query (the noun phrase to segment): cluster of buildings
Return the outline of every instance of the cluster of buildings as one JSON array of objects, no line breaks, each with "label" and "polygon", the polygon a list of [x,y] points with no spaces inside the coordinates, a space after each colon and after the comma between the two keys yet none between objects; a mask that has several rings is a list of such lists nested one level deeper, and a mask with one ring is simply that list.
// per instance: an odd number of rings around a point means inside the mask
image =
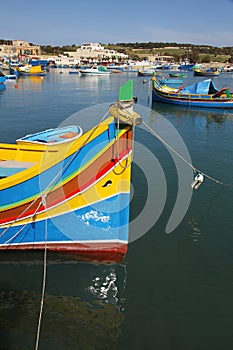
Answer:
[{"label": "cluster of buildings", "polygon": [[40,46],[34,45],[22,40],[11,40],[9,41],[4,41],[4,44],[0,45],[0,57],[2,60],[7,59],[12,59],[17,57],[21,59],[30,58],[39,58],[46,59],[53,62],[57,65],[66,65],[73,66],[85,62],[93,63],[98,62],[116,62],[128,59],[128,55],[123,54],[118,52],[114,50],[105,49],[101,44],[97,43],[85,43],[81,45],[81,47],[77,48],[76,51],[68,51],[63,53],[63,55],[55,56],[41,55],[41,50]]},{"label": "cluster of buildings", "polygon": [[41,54],[41,50],[40,46],[32,44],[22,40],[4,40],[4,44],[0,45],[0,58],[3,58],[7,57],[11,58],[16,57],[21,57],[26,56],[24,57],[33,56],[40,56]]},{"label": "cluster of buildings", "polygon": [[81,47],[76,49],[76,51],[65,51],[63,55],[57,56],[59,57],[54,56],[46,57],[51,61],[55,62],[55,64],[60,65],[77,65],[81,63],[92,63],[103,62],[101,63],[108,62],[117,62],[128,59],[128,55],[123,54],[118,52],[114,50],[105,49],[101,44],[97,43],[85,43],[81,45]]}]

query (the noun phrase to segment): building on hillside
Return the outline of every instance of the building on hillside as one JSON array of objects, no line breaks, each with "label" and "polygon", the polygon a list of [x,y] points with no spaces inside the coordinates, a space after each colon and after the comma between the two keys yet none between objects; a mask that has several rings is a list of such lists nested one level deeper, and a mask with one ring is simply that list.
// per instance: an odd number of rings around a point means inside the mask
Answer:
[{"label": "building on hillside", "polygon": [[0,56],[3,57],[7,56],[8,57],[21,56],[21,57],[25,56],[25,57],[29,56],[36,57],[40,56],[41,52],[40,46],[32,44],[22,40],[12,40],[10,41],[6,41],[6,44],[0,45]]},{"label": "building on hillside", "polygon": [[77,59],[83,60],[84,59],[94,61],[116,61],[128,59],[128,55],[121,53],[118,52],[114,50],[106,49],[100,44],[98,43],[83,43],[80,48],[77,49],[76,52],[63,52],[70,57],[73,57]]},{"label": "building on hillside", "polygon": [[34,45],[25,41],[21,40],[13,40],[13,47],[15,47],[18,55],[31,56],[40,56],[41,54],[41,50],[40,46],[36,45]]},{"label": "building on hillside", "polygon": [[80,50],[86,50],[84,51],[89,50],[86,52],[100,51],[100,52],[105,50],[103,46],[100,45],[102,44],[96,43],[83,43],[81,46]]}]

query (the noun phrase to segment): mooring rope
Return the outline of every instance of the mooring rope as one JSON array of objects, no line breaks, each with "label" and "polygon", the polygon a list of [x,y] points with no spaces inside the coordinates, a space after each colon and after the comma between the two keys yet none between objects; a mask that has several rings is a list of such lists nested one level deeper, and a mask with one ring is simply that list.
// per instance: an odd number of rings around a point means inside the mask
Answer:
[{"label": "mooring rope", "polygon": [[142,120],[143,125],[157,138],[168,148],[177,156],[189,166],[193,169],[194,172],[197,172],[202,174],[203,175],[216,183],[226,187],[228,186],[232,186],[233,184],[233,183],[224,183],[221,181],[205,173],[194,166],[190,163],[181,155],[171,146],[154,130],[147,124],[143,121]]},{"label": "mooring rope", "polygon": [[[48,227],[47,220],[45,220],[45,242],[44,251],[43,270],[43,277],[42,286],[41,299],[39,317],[38,321],[37,334],[36,339],[35,350],[38,350],[39,346],[40,333],[41,329],[41,323],[43,310],[45,295],[46,286],[47,266],[47,245]],[[43,195],[42,200],[43,205],[46,210],[46,195]]]}]

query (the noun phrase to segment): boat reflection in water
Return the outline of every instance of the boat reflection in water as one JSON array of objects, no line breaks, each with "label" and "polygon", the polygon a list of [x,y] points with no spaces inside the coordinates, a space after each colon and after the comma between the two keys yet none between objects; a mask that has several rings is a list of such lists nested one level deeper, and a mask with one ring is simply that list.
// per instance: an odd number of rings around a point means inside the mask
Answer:
[{"label": "boat reflection in water", "polygon": [[233,119],[233,114],[232,110],[221,110],[213,108],[204,108],[198,107],[200,108],[172,105],[162,104],[153,101],[152,104],[152,110],[162,114],[164,117],[173,115],[179,118],[190,117],[194,116],[195,117],[204,117],[206,121],[206,123],[214,122],[218,123],[222,123],[227,119]]},{"label": "boat reflection in water", "polygon": [[[98,264],[82,263],[75,260],[64,260],[63,256],[49,253],[49,259],[47,269],[47,283],[42,320],[40,335],[40,349],[67,349],[65,350],[84,349],[96,349],[96,343],[99,349],[104,349],[108,343],[108,348],[114,349],[117,340],[121,332],[121,327],[124,317],[124,292],[126,281],[126,267],[123,263],[119,264]],[[21,254],[17,255],[21,261],[16,260],[16,252],[12,261],[13,254],[8,253],[2,254],[0,264],[0,301],[1,315],[0,319],[1,349],[19,349],[34,348],[38,323],[38,318],[41,299],[41,290],[43,267],[43,256],[38,254],[37,261],[33,253],[33,260],[30,260],[30,253]],[[27,258],[22,262],[22,256]]]},{"label": "boat reflection in water", "polygon": [[17,80],[17,88],[21,89],[25,91],[27,90],[32,91],[41,91],[42,89],[42,85],[45,78],[44,77],[36,76],[29,76],[23,77],[25,76],[19,76]]}]

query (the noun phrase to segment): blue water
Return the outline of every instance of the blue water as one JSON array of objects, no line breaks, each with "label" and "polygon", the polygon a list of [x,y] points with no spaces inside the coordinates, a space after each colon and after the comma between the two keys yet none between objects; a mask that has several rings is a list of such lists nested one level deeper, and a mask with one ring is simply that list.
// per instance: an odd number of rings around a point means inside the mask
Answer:
[{"label": "blue water", "polygon": [[[178,158],[151,132],[142,127],[136,129],[134,163],[132,167],[132,185],[130,243],[126,258],[119,264],[95,264],[78,262],[71,258],[67,259],[62,255],[48,253],[48,259],[46,291],[40,335],[39,349],[48,350],[152,350],[208,350],[231,349],[233,345],[232,325],[233,321],[233,282],[232,278],[233,262],[233,233],[232,206],[233,186],[223,186],[205,176],[204,182],[197,191],[193,191],[190,205],[186,204],[193,176],[190,166]],[[182,108],[151,102],[150,78],[124,74],[113,74],[109,77],[85,77],[69,74],[67,70],[51,69],[43,80],[39,77],[25,78],[6,82],[6,88],[0,90],[0,128],[1,142],[12,143],[21,136],[74,121],[86,128],[92,123],[97,123],[106,111],[108,105],[116,100],[119,87],[129,79],[134,79],[134,94],[139,99],[134,109],[142,114],[146,124],[181,154],[189,155],[193,165],[212,178],[227,184],[233,182],[232,155],[233,111]],[[0,257],[0,350],[34,349],[39,315],[43,269],[43,254],[15,253],[1,252]],[[166,228],[176,202],[176,196],[183,190],[178,206],[181,221],[175,229],[168,233]],[[233,75],[228,73],[214,79],[217,87],[228,86],[233,93]],[[184,85],[202,79],[188,73]]]}]

